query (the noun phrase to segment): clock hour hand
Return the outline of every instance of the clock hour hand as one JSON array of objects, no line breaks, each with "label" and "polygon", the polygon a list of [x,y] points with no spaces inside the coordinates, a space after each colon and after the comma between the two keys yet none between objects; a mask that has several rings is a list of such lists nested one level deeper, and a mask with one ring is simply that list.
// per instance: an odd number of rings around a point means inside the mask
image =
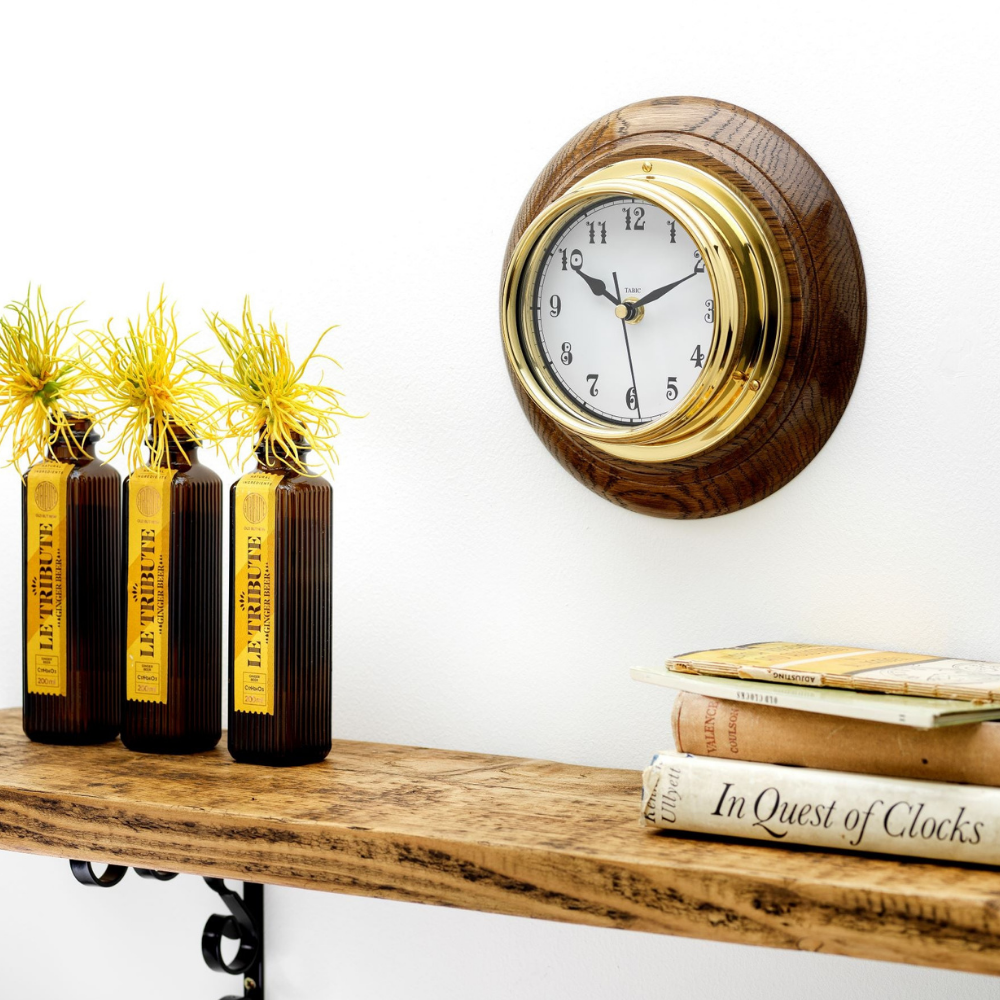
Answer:
[{"label": "clock hour hand", "polygon": [[593,293],[598,296],[603,296],[607,298],[616,305],[620,304],[620,300],[609,292],[604,282],[599,279],[590,276],[586,274],[578,267],[571,268],[584,279]]},{"label": "clock hour hand", "polygon": [[690,274],[674,282],[656,289],[630,305],[635,309],[661,297],[679,285],[702,271],[696,269]]}]

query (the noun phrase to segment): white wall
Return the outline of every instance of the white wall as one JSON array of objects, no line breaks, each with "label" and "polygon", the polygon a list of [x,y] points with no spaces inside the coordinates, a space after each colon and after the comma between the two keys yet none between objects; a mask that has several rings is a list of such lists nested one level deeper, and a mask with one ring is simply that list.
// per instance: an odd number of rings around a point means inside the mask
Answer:
[{"label": "white wall", "polygon": [[[371,416],[345,428],[336,483],[335,724],[336,735],[638,768],[668,738],[668,696],[628,681],[626,667],[698,646],[776,638],[892,647],[1000,659],[997,399],[1000,115],[994,30],[966,3],[884,12],[878,4],[571,4],[151,4],[5,5],[0,16],[0,298],[21,296],[29,280],[42,283],[51,304],[85,301],[91,323],[132,312],[164,281],[193,329],[202,307],[237,313],[244,292],[287,324],[300,347],[331,321],[349,404]],[[762,113],[792,134],[824,167],[848,207],[864,254],[869,293],[868,345],[856,393],[838,430],[811,467],[778,494],[745,511],[702,522],[664,522],[618,509],[580,486],[547,454],[520,413],[504,369],[496,311],[501,254],[519,203],[549,156],[578,129],[608,110],[645,97],[686,93],[720,97]],[[656,992],[685,998],[702,989],[747,997],[996,997],[988,978],[845,959],[605,931],[292,890],[268,890],[271,998],[645,997],[648,960],[670,969]],[[201,966],[197,939],[214,897],[196,878],[152,886],[131,876],[114,892],[85,891],[72,882],[65,862],[0,853],[0,996],[29,1000],[218,997],[229,982]],[[0,563],[1,705],[20,701],[17,543],[8,534]],[[2,523],[16,523],[18,488],[9,470],[0,493]]]}]

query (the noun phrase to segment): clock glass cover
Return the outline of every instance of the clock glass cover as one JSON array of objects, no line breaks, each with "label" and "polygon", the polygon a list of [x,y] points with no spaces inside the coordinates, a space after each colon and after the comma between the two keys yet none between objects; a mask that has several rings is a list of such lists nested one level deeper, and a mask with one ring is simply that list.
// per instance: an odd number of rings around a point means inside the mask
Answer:
[{"label": "clock glass cover", "polygon": [[621,196],[598,199],[575,210],[538,243],[533,262],[534,280],[525,290],[531,299],[523,313],[530,331],[527,347],[564,403],[588,417],[611,425],[632,426],[663,418],[679,407],[703,371],[715,331],[715,303],[711,277],[693,239],[676,218],[648,200],[636,197]]}]

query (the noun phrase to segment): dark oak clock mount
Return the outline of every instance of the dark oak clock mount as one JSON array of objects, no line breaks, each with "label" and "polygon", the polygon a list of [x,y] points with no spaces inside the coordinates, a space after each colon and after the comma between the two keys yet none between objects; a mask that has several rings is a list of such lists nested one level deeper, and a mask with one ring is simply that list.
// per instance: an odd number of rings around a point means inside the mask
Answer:
[{"label": "dark oak clock mount", "polygon": [[747,507],[782,487],[813,459],[839,422],[855,384],[863,351],[866,313],[864,273],[851,223],[832,185],[808,154],[774,124],[731,104],[700,98],[674,97],[640,102],[610,113],[577,134],[547,164],[522,205],[507,246],[501,300],[501,323],[509,372],[523,410],[544,444],[577,479],[611,501],[636,511],[674,519],[711,516]]}]

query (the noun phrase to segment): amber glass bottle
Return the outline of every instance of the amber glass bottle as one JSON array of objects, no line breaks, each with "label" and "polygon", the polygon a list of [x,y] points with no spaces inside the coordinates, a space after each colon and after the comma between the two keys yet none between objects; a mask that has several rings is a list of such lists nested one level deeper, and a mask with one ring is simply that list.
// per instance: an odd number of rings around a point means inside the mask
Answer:
[{"label": "amber glass bottle", "polygon": [[[231,488],[231,514],[228,742],[230,754],[239,762],[280,766],[307,764],[324,759],[331,749],[332,617],[332,486],[324,478],[302,475],[289,465],[286,454],[259,448],[257,470],[239,480]],[[297,458],[303,463],[308,449],[300,447]]]},{"label": "amber glass bottle", "polygon": [[96,457],[95,443],[100,439],[88,417],[66,414],[75,443],[72,447],[62,440],[49,448],[47,460],[31,468],[22,484],[23,608],[23,730],[29,738],[40,742],[78,745],[106,742],[118,735],[120,724],[120,631],[119,627],[120,561],[120,477],[116,470]]},{"label": "amber glass bottle", "polygon": [[177,754],[203,751],[214,747],[221,737],[221,479],[198,460],[199,441],[176,425],[171,425],[176,441],[171,440],[160,468],[138,470],[125,480],[123,501],[125,693],[121,738],[129,749],[143,752]]}]

